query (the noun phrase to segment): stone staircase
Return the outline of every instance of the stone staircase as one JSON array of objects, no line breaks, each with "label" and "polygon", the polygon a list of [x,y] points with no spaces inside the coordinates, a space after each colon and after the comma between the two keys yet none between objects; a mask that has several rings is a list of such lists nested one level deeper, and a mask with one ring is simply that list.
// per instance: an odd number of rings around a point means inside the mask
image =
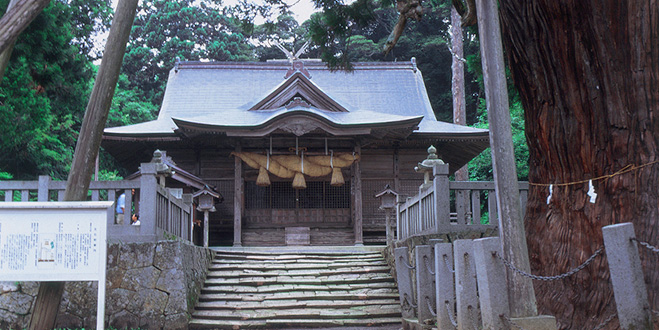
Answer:
[{"label": "stone staircase", "polygon": [[359,328],[384,326],[401,323],[401,314],[397,289],[388,267],[380,252],[382,248],[364,247],[274,247],[270,248],[216,248],[216,256],[211,265],[205,283],[189,324],[190,329],[247,329],[349,327]]}]

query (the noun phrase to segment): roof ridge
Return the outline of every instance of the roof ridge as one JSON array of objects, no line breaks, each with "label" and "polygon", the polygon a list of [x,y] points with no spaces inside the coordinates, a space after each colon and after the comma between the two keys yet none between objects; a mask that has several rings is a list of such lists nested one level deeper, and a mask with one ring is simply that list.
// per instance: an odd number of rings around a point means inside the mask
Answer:
[{"label": "roof ridge", "polygon": [[[286,61],[258,62],[242,62],[220,61],[203,62],[201,61],[182,61],[178,63],[178,70],[183,69],[239,69],[272,70],[288,70],[291,66],[290,62]],[[400,62],[356,62],[352,63],[354,70],[393,69],[406,69],[415,70],[415,64],[410,61],[402,61]],[[300,59],[308,70],[330,70],[324,62],[315,61]]]}]

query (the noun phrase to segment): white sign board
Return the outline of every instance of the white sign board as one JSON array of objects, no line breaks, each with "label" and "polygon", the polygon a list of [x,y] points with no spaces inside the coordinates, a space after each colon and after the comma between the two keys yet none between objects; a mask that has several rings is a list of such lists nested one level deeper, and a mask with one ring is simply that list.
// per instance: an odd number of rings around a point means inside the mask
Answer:
[{"label": "white sign board", "polygon": [[2,202],[0,206],[0,281],[98,281],[98,302],[97,329],[103,329],[104,320],[105,286],[107,254],[107,226],[108,212],[112,212],[113,202]]}]

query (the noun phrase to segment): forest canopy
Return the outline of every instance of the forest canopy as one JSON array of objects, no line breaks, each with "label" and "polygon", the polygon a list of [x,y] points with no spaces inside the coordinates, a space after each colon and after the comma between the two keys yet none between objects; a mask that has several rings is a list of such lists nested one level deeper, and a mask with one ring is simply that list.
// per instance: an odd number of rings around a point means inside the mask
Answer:
[{"label": "forest canopy", "polygon": [[[298,23],[286,7],[276,2],[261,7],[248,2],[226,8],[220,0],[180,1],[151,0],[140,2],[108,120],[107,127],[121,126],[152,120],[157,116],[169,72],[177,58],[184,61],[261,61],[284,58],[284,54],[275,46],[275,41],[292,50],[300,48],[306,41],[318,38],[318,31],[347,18],[359,20],[344,27],[343,34],[334,36],[330,48],[314,42],[302,56],[308,58],[325,58],[332,65],[361,61],[408,61],[414,57],[423,73],[431,103],[439,120],[452,122],[451,63],[449,26],[450,2],[432,2],[427,6],[423,21],[409,21],[404,33],[393,50],[385,55],[381,50],[399,16],[392,4],[361,1],[348,6],[335,3],[328,6],[329,10],[313,14],[309,21]],[[20,36],[10,60],[5,78],[0,85],[0,148],[4,151],[0,157],[0,179],[34,179],[39,175],[50,175],[57,179],[66,179],[83,114],[97,68],[94,62],[100,56],[97,36],[108,30],[112,12],[109,1],[56,0],[52,2]],[[465,42],[467,117],[467,124],[487,127],[476,29],[465,29],[463,37]],[[485,152],[471,164],[473,179],[492,180],[489,152]],[[514,117],[520,156],[527,153],[523,133],[523,118],[518,101]],[[107,154],[101,152],[101,173],[106,176],[126,175]],[[525,157],[520,157],[520,178],[525,179]],[[255,24],[255,13],[261,13],[267,16],[263,24]],[[327,57],[327,50],[339,54],[340,60]],[[6,8],[8,0],[0,0],[0,8]]]}]

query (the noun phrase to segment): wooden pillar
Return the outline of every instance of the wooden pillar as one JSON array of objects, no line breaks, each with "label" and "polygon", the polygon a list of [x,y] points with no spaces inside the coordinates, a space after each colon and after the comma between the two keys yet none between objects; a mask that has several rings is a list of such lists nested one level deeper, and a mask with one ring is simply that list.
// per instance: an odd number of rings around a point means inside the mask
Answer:
[{"label": "wooden pillar", "polygon": [[[234,172],[234,237],[233,246],[242,246],[242,208],[244,196],[243,193],[242,162],[242,160],[238,157],[234,157],[234,163],[235,167]],[[241,152],[241,146],[236,146],[236,152]]]},{"label": "wooden pillar", "polygon": [[208,247],[209,235],[209,227],[208,229],[209,223],[209,211],[205,209],[204,213],[203,232],[203,246],[207,248]]},{"label": "wooden pillar", "polygon": [[[480,45],[490,133],[490,144],[492,156],[493,170],[499,215],[499,234],[503,247],[503,256],[519,269],[530,273],[530,267],[523,220],[520,210],[519,191],[514,154],[505,70],[497,3],[497,0],[476,0]],[[530,278],[521,275],[515,272],[509,271],[507,275],[510,300],[510,310],[513,317],[537,316],[537,310],[533,284]]]},{"label": "wooden pillar", "polygon": [[[355,245],[359,246],[363,246],[363,229],[362,206],[362,182],[361,175],[360,162],[356,160],[353,164],[354,192],[354,225]],[[354,148],[355,154],[361,155],[361,146],[357,143]]]}]

